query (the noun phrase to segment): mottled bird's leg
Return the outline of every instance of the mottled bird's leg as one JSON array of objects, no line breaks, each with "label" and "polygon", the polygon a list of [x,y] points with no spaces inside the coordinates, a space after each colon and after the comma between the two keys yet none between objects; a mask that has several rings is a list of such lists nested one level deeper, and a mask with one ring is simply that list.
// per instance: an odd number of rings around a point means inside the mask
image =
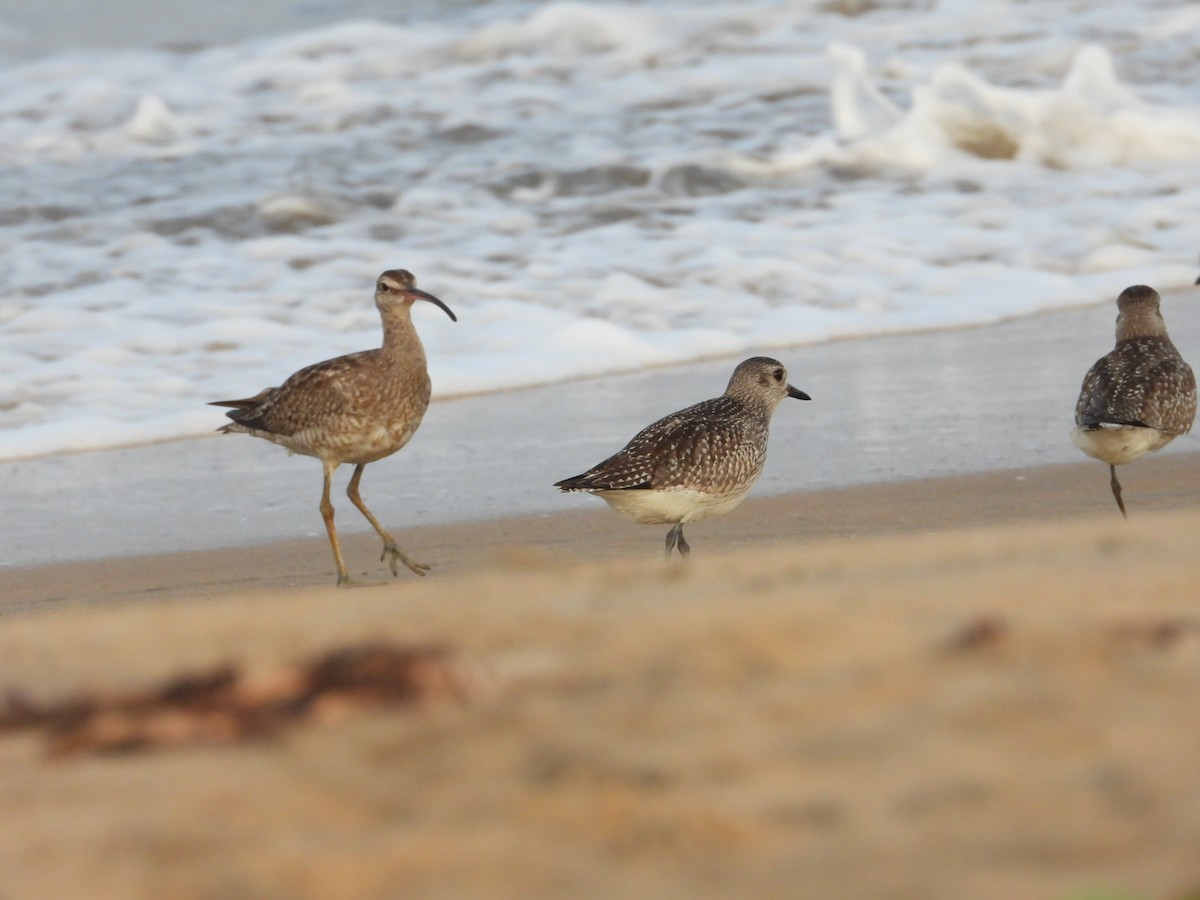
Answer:
[{"label": "mottled bird's leg", "polygon": [[406,555],[400,548],[393,537],[384,529],[380,523],[368,509],[360,496],[358,487],[366,464],[357,464],[347,490],[347,496],[372,525],[383,542],[383,551],[381,555],[381,561],[387,560],[393,575],[398,575],[397,560],[404,563],[407,568],[418,575],[424,575],[431,569],[429,565],[417,562]]},{"label": "mottled bird's leg", "polygon": [[339,587],[350,583],[350,578],[344,562],[334,522],[334,508],[330,500],[330,489],[332,476],[339,463],[323,460],[324,474],[324,481],[322,497],[320,505],[320,511],[326,527],[337,569],[337,583]]},{"label": "mottled bird's leg", "polygon": [[1110,465],[1111,475],[1111,488],[1123,518],[1127,519],[1127,513],[1122,498],[1122,489],[1117,477],[1115,465]]},{"label": "mottled bird's leg", "polygon": [[665,543],[666,549],[666,556],[669,558],[673,550],[677,547],[679,552],[682,557],[687,557],[690,553],[690,548],[683,536],[683,527],[682,523],[677,523],[667,534]]}]

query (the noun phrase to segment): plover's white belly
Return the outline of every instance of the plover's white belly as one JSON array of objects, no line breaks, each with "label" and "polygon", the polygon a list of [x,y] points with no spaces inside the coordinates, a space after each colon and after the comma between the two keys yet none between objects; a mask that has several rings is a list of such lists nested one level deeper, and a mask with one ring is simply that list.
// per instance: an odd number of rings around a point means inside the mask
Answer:
[{"label": "plover's white belly", "polygon": [[744,489],[727,493],[715,494],[689,489],[644,490],[640,489],[594,492],[616,511],[634,521],[643,524],[684,524],[723,514],[735,508],[745,497],[749,489],[747,484]]},{"label": "plover's white belly", "polygon": [[1111,465],[1120,465],[1133,461],[1149,452],[1159,450],[1175,437],[1153,428],[1133,426],[1113,426],[1091,429],[1076,427],[1071,434],[1072,442],[1087,455]]}]

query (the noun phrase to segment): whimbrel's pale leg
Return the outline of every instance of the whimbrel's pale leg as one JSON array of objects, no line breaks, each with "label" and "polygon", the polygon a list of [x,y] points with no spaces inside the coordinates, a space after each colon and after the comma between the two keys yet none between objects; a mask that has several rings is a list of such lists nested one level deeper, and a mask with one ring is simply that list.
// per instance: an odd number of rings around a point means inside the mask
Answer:
[{"label": "whimbrel's pale leg", "polygon": [[320,509],[327,531],[335,560],[338,575],[337,580],[338,586],[349,584],[350,578],[343,559],[334,523],[334,508],[330,500],[330,489],[332,476],[339,463],[328,461],[323,461],[324,473],[324,483]]},{"label": "whimbrel's pale leg", "polygon": [[1127,513],[1122,498],[1122,489],[1117,477],[1115,465],[1110,465],[1111,475],[1111,486],[1113,494],[1123,517],[1127,519]]},{"label": "whimbrel's pale leg", "polygon": [[398,575],[397,560],[404,563],[407,568],[418,575],[425,575],[431,566],[414,561],[404,553],[393,538],[367,508],[359,493],[359,484],[366,464],[357,464],[346,493],[349,498],[375,529],[383,542],[383,551],[381,555],[381,561],[387,560],[393,575]]}]

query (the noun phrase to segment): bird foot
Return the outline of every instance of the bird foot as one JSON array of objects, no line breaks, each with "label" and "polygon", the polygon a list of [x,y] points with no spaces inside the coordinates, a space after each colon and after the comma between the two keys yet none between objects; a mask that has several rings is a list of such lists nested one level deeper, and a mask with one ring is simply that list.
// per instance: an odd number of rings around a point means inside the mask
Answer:
[{"label": "bird foot", "polygon": [[397,561],[401,562],[416,575],[423,576],[430,570],[431,566],[416,561],[407,556],[395,543],[385,543],[380,559],[388,563],[393,576],[398,576],[398,570]]},{"label": "bird foot", "polygon": [[382,580],[370,581],[365,581],[356,579],[352,579],[348,571],[344,570],[339,570],[337,581],[337,588],[351,588],[374,587],[383,586],[390,583]]}]

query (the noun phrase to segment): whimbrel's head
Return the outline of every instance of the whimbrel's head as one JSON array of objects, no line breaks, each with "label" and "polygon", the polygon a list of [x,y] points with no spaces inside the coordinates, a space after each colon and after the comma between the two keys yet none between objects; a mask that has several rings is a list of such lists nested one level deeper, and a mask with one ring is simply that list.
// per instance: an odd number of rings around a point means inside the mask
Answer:
[{"label": "whimbrel's head", "polygon": [[754,357],[744,361],[737,366],[726,389],[726,395],[752,406],[763,406],[772,411],[786,397],[810,401],[809,395],[788,384],[786,368],[777,360],[765,357]]},{"label": "whimbrel's head", "polygon": [[381,312],[394,304],[403,303],[410,307],[418,299],[428,301],[440,307],[453,321],[457,321],[456,316],[444,302],[431,294],[415,287],[415,278],[410,271],[400,269],[384,271],[379,277],[376,284],[375,301]]},{"label": "whimbrel's head", "polygon": [[1117,302],[1119,312],[1116,329],[1117,342],[1144,337],[1167,337],[1166,325],[1160,310],[1160,295],[1153,289],[1144,285],[1136,285],[1126,288],[1119,296]]}]

